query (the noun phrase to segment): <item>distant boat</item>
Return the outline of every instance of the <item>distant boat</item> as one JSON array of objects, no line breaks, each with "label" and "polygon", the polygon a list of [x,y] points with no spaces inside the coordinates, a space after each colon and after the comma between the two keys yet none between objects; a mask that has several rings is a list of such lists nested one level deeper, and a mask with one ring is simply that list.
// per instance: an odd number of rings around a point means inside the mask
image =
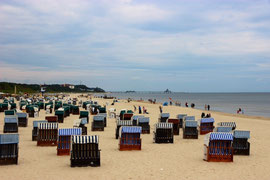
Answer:
[{"label": "distant boat", "polygon": [[124,93],[136,93],[136,91],[127,91]]},{"label": "distant boat", "polygon": [[173,93],[168,89],[167,89],[163,92],[166,93]]}]

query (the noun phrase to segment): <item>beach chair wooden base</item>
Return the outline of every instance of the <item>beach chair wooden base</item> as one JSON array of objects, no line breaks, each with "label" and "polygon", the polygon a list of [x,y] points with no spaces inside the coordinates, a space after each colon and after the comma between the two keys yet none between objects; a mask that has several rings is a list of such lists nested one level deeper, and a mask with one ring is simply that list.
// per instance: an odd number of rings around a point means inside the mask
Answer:
[{"label": "beach chair wooden base", "polygon": [[100,158],[92,158],[88,159],[71,159],[71,167],[83,167],[87,166],[98,167],[100,166]]},{"label": "beach chair wooden base", "polygon": [[150,134],[150,129],[146,130],[142,130],[142,134]]},{"label": "beach chair wooden base", "polygon": [[84,126],[80,128],[82,128],[82,135],[87,135],[87,127]]},{"label": "beach chair wooden base", "polygon": [[248,142],[246,143],[248,144],[247,147],[242,148],[236,147],[235,146],[233,150],[234,154],[235,155],[250,155],[250,143]]},{"label": "beach chair wooden base", "polygon": [[37,141],[37,135],[32,135],[32,141]]},{"label": "beach chair wooden base", "polygon": [[57,144],[57,140],[51,141],[41,141],[37,140],[37,146],[56,146]]},{"label": "beach chair wooden base", "polygon": [[70,149],[57,149],[57,155],[59,156],[70,155]]},{"label": "beach chair wooden base", "polygon": [[7,165],[18,164],[18,157],[14,157],[16,158],[0,158],[0,165]]},{"label": "beach chair wooden base", "polygon": [[21,127],[27,127],[28,123],[28,122],[27,118],[18,118],[18,126]]},{"label": "beach chair wooden base", "polygon": [[104,127],[92,127],[92,131],[104,131]]},{"label": "beach chair wooden base", "polygon": [[158,134],[154,133],[154,142],[159,144],[160,143],[174,143],[174,139],[172,135],[172,137],[160,137],[156,135]]},{"label": "beach chair wooden base", "polygon": [[183,133],[183,139],[198,139],[198,134],[196,134],[192,135]]},{"label": "beach chair wooden base", "polygon": [[233,155],[208,155],[207,160],[207,162],[233,162]]},{"label": "beach chair wooden base", "polygon": [[139,145],[131,145],[123,144],[119,144],[119,150],[122,151],[126,151],[137,150],[141,150],[141,144]]},{"label": "beach chair wooden base", "polygon": [[34,117],[34,110],[32,113],[32,111],[28,113],[29,117],[35,118]]},{"label": "beach chair wooden base", "polygon": [[14,124],[5,124],[4,127],[3,132],[6,133],[18,133],[18,128],[17,124],[12,125]]}]

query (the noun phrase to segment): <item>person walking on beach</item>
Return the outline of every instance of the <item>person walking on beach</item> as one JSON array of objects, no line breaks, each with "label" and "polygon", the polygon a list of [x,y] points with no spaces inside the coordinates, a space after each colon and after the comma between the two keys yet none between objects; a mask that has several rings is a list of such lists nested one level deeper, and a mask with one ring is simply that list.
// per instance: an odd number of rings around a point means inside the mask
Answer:
[{"label": "person walking on beach", "polygon": [[145,107],[143,105],[143,115],[145,112]]},{"label": "person walking on beach", "polygon": [[206,103],[204,107],[205,109],[206,110],[207,110],[207,106]]},{"label": "person walking on beach", "polygon": [[188,107],[188,103],[186,101],[185,106]]},{"label": "person walking on beach", "polygon": [[136,112],[136,108],[137,109],[135,105],[134,106],[134,112]]},{"label": "person walking on beach", "polygon": [[159,106],[160,112],[161,114],[162,112],[162,106]]},{"label": "person walking on beach", "polygon": [[209,103],[207,107],[208,111],[210,110],[210,106]]},{"label": "person walking on beach", "polygon": [[141,106],[138,107],[139,113],[140,115],[142,113]]}]

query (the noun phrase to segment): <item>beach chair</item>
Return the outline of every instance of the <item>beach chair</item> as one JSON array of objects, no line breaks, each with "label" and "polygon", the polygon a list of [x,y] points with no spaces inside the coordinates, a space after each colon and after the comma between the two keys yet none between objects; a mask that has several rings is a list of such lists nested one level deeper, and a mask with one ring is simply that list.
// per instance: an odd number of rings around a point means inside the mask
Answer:
[{"label": "beach chair", "polygon": [[123,118],[120,120],[131,120],[133,115],[133,111],[129,110],[127,112],[123,114]]},{"label": "beach chair", "polygon": [[15,111],[17,107],[16,103],[10,103],[10,110],[11,110],[15,109]]},{"label": "beach chair", "polygon": [[233,135],[232,133],[220,132],[212,132],[205,135],[204,146],[204,160],[208,161],[209,162],[233,162],[233,149],[232,145],[233,141]]},{"label": "beach chair", "polygon": [[236,128],[236,123],[234,122],[221,122],[217,124],[220,126],[232,127],[232,130],[235,130]]},{"label": "beach chair", "polygon": [[18,118],[18,126],[21,127],[27,127],[28,125],[28,118],[27,113],[19,113],[17,112],[16,114]]},{"label": "beach chair", "polygon": [[8,103],[4,103],[6,102],[2,103],[2,109],[1,107],[2,112],[5,112],[3,111],[8,110]]},{"label": "beach chair", "polygon": [[132,121],[128,120],[117,120],[116,123],[116,131],[115,136],[117,140],[119,137],[119,130],[121,126],[132,126]]},{"label": "beach chair", "polygon": [[26,112],[27,112],[29,117],[34,117],[35,110],[33,105],[27,105],[26,108]]},{"label": "beach chair", "polygon": [[149,126],[150,118],[148,117],[138,117],[138,124],[137,122],[138,126],[142,127],[142,134],[150,134],[150,124]]},{"label": "beach chair", "polygon": [[202,118],[200,121],[200,135],[202,135],[206,134],[210,132],[214,132],[213,131],[215,127],[214,126],[214,118]]},{"label": "beach chair", "polygon": [[159,122],[161,122],[166,123],[170,116],[170,114],[168,113],[161,113],[159,118]]},{"label": "beach chair", "polygon": [[229,127],[223,126],[219,126],[215,128],[214,131],[215,132],[232,132],[232,127],[227,126]]},{"label": "beach chair", "polygon": [[64,110],[56,110],[55,112],[55,116],[57,116],[58,122],[59,123],[63,123],[64,121],[64,114],[65,114]]},{"label": "beach chair", "polygon": [[133,126],[137,126],[138,124],[138,118],[142,118],[145,116],[141,115],[134,115],[136,116],[132,116],[132,122]]},{"label": "beach chair", "polygon": [[87,111],[80,111],[80,117],[79,115],[80,120],[82,118],[87,118],[87,123],[89,123],[89,112]]},{"label": "beach chair", "polygon": [[19,135],[17,134],[0,134],[0,165],[7,165],[14,164],[18,164],[18,153],[19,147],[18,149],[19,139]]},{"label": "beach chair", "polygon": [[94,117],[93,115],[92,130],[93,131],[104,131],[104,121],[105,117],[104,116],[96,115]]},{"label": "beach chair", "polygon": [[56,122],[54,123],[58,122],[58,116],[56,115],[54,116],[45,116],[45,120],[47,120],[47,122]]},{"label": "beach chair", "polygon": [[186,115],[187,117],[187,114],[178,114],[177,117],[178,120],[179,118],[179,128],[182,128],[183,126],[183,120]]},{"label": "beach chair", "polygon": [[4,119],[4,127],[3,132],[6,133],[18,133],[18,117],[16,116],[5,116]]},{"label": "beach chair", "polygon": [[233,133],[233,147],[234,155],[250,155],[250,142],[249,144],[248,139],[250,139],[250,131],[245,131],[235,130]]},{"label": "beach chair", "polygon": [[155,124],[154,137],[153,139],[155,143],[173,143],[174,139],[173,130],[173,124],[171,123],[164,123],[163,122]]},{"label": "beach chair", "polygon": [[[64,117],[66,117],[70,116],[70,111],[71,107],[67,104],[64,104],[63,107],[64,113]],[[64,107],[64,105],[65,105],[65,106]]]},{"label": "beach chair", "polygon": [[76,135],[82,135],[82,129],[80,128],[65,128],[63,129],[59,129],[58,132],[57,150],[57,155],[70,155],[70,148],[71,140],[71,136]]},{"label": "beach chair", "polygon": [[173,125],[173,131],[174,135],[179,135],[179,119],[175,119],[169,118],[167,121],[167,123],[172,123]]},{"label": "beach chair", "polygon": [[119,149],[120,151],[131,150],[141,150],[141,140],[140,136],[142,129],[141,127],[137,126],[122,126],[119,130],[120,137],[119,138]]},{"label": "beach chair", "polygon": [[96,115],[103,116],[104,116],[104,127],[107,127],[107,113],[99,113]]},{"label": "beach chair", "polygon": [[38,131],[37,142],[37,146],[55,146],[57,145],[58,129],[58,123],[38,123]]},{"label": "beach chair", "polygon": [[79,106],[77,106],[73,105],[72,110],[72,114],[75,115],[79,115],[80,113]]},{"label": "beach chair", "polygon": [[39,120],[37,121],[33,121],[32,137],[32,141],[36,141],[37,140],[38,130],[38,124],[44,122],[49,122],[46,120]]},{"label": "beach chair", "polygon": [[198,127],[197,122],[198,121],[190,120],[185,120],[183,126],[183,139],[198,139],[198,132],[197,125]]},{"label": "beach chair", "polygon": [[99,143],[99,139],[97,135],[93,136],[72,136],[72,148],[70,158],[71,163],[71,167],[79,166],[100,166],[100,154]]}]

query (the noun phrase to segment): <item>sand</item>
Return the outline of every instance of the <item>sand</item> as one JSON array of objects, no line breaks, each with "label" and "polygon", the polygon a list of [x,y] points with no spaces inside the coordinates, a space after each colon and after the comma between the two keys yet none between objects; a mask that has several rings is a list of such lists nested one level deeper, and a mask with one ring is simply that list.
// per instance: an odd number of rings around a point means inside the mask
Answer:
[{"label": "sand", "polygon": [[[142,180],[147,179],[183,179],[196,180],[205,179],[209,180],[224,179],[228,180],[232,179],[242,180],[251,179],[270,180],[270,173],[269,169],[270,165],[270,119],[266,118],[259,118],[215,112],[211,112],[216,122],[227,121],[235,121],[239,130],[251,130],[251,138],[249,141],[251,144],[251,152],[250,156],[234,156],[234,162],[230,163],[219,163],[203,161],[203,145],[204,135],[199,135],[199,139],[191,140],[182,138],[182,128],[180,131],[180,136],[174,136],[174,144],[153,144],[153,130],[154,124],[158,121],[159,111],[159,104],[152,104],[141,102],[131,102],[129,103],[124,99],[112,106],[118,110],[125,108],[133,110],[133,105],[137,105],[145,106],[150,114],[144,116],[150,117],[151,133],[142,135],[142,151],[118,151],[118,140],[115,139],[115,119],[108,118],[107,125],[104,132],[91,132],[90,124],[87,125],[88,129],[88,135],[99,135],[100,139],[101,159],[101,167],[80,167],[70,168],[70,156],[56,156],[56,147],[37,147],[36,141],[32,141],[32,124],[33,120],[45,120],[45,111],[41,110],[38,118],[29,118],[28,127],[24,128],[19,128],[20,141],[19,146],[19,161],[18,165],[0,166],[0,180],[18,180],[55,179],[59,180],[63,179],[67,180],[72,179],[113,179],[118,180],[125,179],[138,179]],[[184,113],[195,116],[199,120],[202,111],[200,110],[182,107],[170,106],[163,108],[163,112],[169,112],[172,118],[178,114]],[[73,119],[78,119],[79,115],[72,115],[64,119],[64,124],[59,124],[59,128],[73,127]],[[97,99],[100,105],[102,105],[113,100]],[[0,113],[0,127],[3,127],[4,113]],[[1,128],[0,133],[3,133],[3,128]],[[92,116],[90,116],[90,121],[92,120]],[[107,109],[111,108],[110,104]]]}]

